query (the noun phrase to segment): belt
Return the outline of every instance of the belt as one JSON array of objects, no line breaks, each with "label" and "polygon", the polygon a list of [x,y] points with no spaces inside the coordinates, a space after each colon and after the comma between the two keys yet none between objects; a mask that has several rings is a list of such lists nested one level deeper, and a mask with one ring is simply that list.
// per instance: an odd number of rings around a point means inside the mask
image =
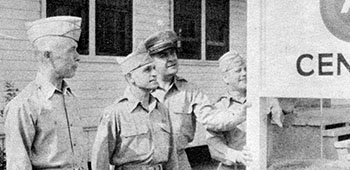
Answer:
[{"label": "belt", "polygon": [[127,165],[121,166],[115,169],[116,170],[163,170],[163,168],[162,164],[158,164],[154,165]]},{"label": "belt", "polygon": [[238,170],[246,168],[244,167],[246,166],[242,164],[238,164],[236,163],[232,165],[225,165],[224,163],[220,163],[218,167],[218,170],[224,170],[228,169],[233,170]]},{"label": "belt", "polygon": [[85,168],[81,167],[78,167],[74,168],[45,168],[35,169],[38,170],[64,170],[62,169],[67,170],[87,170]]}]

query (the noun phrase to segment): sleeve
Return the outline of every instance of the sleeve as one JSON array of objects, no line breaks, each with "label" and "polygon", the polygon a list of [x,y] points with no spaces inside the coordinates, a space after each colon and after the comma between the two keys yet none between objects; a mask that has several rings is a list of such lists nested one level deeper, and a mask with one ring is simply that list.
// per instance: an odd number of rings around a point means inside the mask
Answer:
[{"label": "sleeve", "polygon": [[207,133],[206,138],[207,136],[207,142],[211,156],[214,159],[222,162],[226,161],[225,156],[229,148],[227,145],[226,139],[225,139],[224,135],[220,132],[216,132],[208,130]]},{"label": "sleeve", "polygon": [[110,161],[112,158],[114,149],[115,151],[116,135],[116,123],[114,114],[106,112],[105,113],[101,119],[96,135],[92,150],[91,161],[92,169],[95,170],[109,170],[110,166]]},{"label": "sleeve", "polygon": [[197,118],[197,121],[201,123],[206,129],[214,131],[228,131],[233,129],[237,127],[236,126],[245,121],[245,118],[243,119],[236,114],[231,110],[224,108],[217,108],[217,107],[213,105],[212,106],[210,101],[206,95],[201,92],[201,91],[198,90],[193,92],[194,94],[194,99],[192,104],[193,110]]},{"label": "sleeve", "polygon": [[32,166],[31,161],[29,157],[31,154],[31,148],[34,140],[35,134],[35,129],[33,115],[32,111],[36,111],[27,104],[17,103],[12,103],[8,105],[5,109],[5,113],[7,116],[5,122],[5,132],[6,138],[5,142],[7,163],[7,169],[12,170],[32,170]]},{"label": "sleeve", "polygon": [[219,132],[207,131],[207,141],[212,158],[220,161],[226,165],[231,165],[233,164],[232,160],[236,160],[232,158],[233,154],[232,153],[243,150],[243,148],[246,144],[246,140],[245,133],[240,130],[240,129],[236,128],[235,129],[229,132]]}]

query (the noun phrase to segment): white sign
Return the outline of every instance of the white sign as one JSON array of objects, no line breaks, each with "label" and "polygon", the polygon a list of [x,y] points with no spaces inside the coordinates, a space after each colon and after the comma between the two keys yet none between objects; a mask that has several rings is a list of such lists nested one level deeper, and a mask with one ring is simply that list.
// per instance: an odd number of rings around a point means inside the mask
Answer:
[{"label": "white sign", "polygon": [[279,1],[264,1],[261,17],[261,33],[262,37],[261,42],[262,53],[261,60],[261,96],[288,97],[338,98],[350,98],[350,0],[287,0]]}]

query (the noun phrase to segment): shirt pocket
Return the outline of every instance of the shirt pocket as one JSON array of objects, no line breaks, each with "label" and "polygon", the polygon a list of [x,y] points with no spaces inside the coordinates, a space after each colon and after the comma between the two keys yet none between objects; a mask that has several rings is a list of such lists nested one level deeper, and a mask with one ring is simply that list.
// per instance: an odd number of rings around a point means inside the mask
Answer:
[{"label": "shirt pocket", "polygon": [[117,154],[120,159],[126,158],[131,159],[128,161],[136,161],[140,159],[140,157],[144,157],[153,151],[149,150],[152,148],[151,134],[149,128],[147,128],[147,126],[142,125],[138,125],[135,123],[123,123],[121,124],[120,135],[120,144],[118,144],[119,150]]},{"label": "shirt pocket", "polygon": [[175,134],[177,142],[181,146],[183,147],[193,140],[194,135],[196,126],[196,118],[192,111],[191,107],[189,103],[175,103],[171,108],[170,118],[173,126],[173,130]]},{"label": "shirt pocket", "polygon": [[137,125],[133,123],[122,123],[121,125],[121,129],[120,136],[123,137],[136,137],[138,136],[147,134],[149,132],[149,128],[145,125]]}]

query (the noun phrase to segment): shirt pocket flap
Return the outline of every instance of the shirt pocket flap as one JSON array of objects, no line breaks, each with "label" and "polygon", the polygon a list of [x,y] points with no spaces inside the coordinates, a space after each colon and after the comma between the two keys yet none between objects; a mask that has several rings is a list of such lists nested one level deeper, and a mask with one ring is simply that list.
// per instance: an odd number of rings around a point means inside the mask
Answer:
[{"label": "shirt pocket flap", "polygon": [[148,130],[147,126],[138,125],[132,124],[125,124],[124,127],[123,125],[120,133],[120,136],[125,137],[137,136],[140,135],[148,133],[149,129]]},{"label": "shirt pocket flap", "polygon": [[171,111],[176,114],[191,114],[191,112],[190,105],[185,103],[177,103],[175,104],[171,107]]}]

